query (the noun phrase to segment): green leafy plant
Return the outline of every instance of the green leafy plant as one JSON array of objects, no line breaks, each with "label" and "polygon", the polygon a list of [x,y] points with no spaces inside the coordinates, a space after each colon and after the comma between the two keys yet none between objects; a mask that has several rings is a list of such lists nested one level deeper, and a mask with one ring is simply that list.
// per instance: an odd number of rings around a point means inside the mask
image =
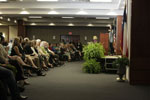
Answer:
[{"label": "green leafy plant", "polygon": [[118,58],[117,60],[113,62],[113,67],[118,68],[117,74],[119,75],[119,81],[124,81],[123,78],[124,74],[125,76],[126,70],[126,66],[129,65],[129,61],[127,57],[121,57],[123,58]]},{"label": "green leafy plant", "polygon": [[119,58],[113,62],[112,66],[115,68],[124,67],[128,65],[129,65],[129,61],[127,57],[121,57],[123,58]]},{"label": "green leafy plant", "polygon": [[98,59],[102,57],[104,57],[104,51],[105,51],[102,44],[100,43],[91,43],[89,44],[84,46],[83,50],[84,56],[84,60],[93,59]]},{"label": "green leafy plant", "polygon": [[94,59],[90,59],[86,61],[83,65],[83,70],[82,68],[83,72],[90,73],[99,73],[101,71],[101,67],[99,62],[95,62],[97,61]]}]

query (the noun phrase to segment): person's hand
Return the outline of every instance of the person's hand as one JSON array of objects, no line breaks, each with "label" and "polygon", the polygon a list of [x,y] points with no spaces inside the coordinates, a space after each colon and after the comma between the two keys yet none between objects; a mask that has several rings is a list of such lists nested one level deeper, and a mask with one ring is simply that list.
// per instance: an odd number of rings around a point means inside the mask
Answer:
[{"label": "person's hand", "polygon": [[6,59],[5,64],[9,64],[8,59],[7,61]]}]

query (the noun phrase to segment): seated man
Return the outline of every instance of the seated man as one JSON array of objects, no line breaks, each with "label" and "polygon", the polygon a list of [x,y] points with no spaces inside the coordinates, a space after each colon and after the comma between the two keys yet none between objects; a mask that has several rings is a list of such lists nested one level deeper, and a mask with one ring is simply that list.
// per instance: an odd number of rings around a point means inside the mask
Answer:
[{"label": "seated man", "polygon": [[[7,85],[10,91],[11,95],[11,99],[14,100],[23,100],[27,99],[27,96],[21,96],[18,89],[15,78],[13,72],[8,69],[5,68],[0,66],[0,79],[3,83],[4,82],[5,85]],[[4,92],[6,92],[5,90]]]}]

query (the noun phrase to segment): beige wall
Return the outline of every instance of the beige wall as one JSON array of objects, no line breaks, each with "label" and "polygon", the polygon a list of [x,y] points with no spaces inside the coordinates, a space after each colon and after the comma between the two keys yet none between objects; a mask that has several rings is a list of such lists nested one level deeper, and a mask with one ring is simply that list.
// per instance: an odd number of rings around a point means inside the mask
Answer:
[{"label": "beige wall", "polygon": [[0,33],[1,31],[4,35],[5,33],[5,40],[7,40],[7,41],[11,39],[14,39],[16,36],[17,38],[18,28],[17,26],[0,26]]},{"label": "beige wall", "polygon": [[18,32],[18,27],[16,26],[9,26],[9,40],[13,40],[16,36],[17,38]]},{"label": "beige wall", "polygon": [[[108,32],[108,28],[94,27],[69,27],[65,26],[67,27],[59,26],[54,27],[46,26],[27,26],[26,28],[27,36],[31,39],[33,39],[33,36],[35,36],[35,39],[40,39],[45,40],[51,43],[59,43],[60,41],[60,35],[68,35],[69,32],[72,32],[72,35],[80,35],[80,41],[84,44],[85,44],[90,41],[92,41],[93,36],[96,35],[98,38],[98,42],[99,40],[100,33],[106,33]],[[54,40],[52,39],[54,35],[55,37],[56,35],[56,39]],[[87,36],[87,41],[85,41],[85,36]]]},{"label": "beige wall", "polygon": [[0,32],[1,32],[5,35],[5,39],[8,40],[9,36],[8,33],[9,35],[9,31],[8,26],[0,26]]}]

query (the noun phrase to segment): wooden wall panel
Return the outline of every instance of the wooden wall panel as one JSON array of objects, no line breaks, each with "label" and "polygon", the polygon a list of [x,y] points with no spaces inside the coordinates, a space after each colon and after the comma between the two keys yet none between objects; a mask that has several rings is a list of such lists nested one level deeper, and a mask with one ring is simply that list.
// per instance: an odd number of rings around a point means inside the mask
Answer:
[{"label": "wooden wall panel", "polygon": [[109,34],[107,33],[100,33],[100,41],[103,45],[105,49],[105,54],[107,55],[109,51]]},{"label": "wooden wall panel", "polygon": [[150,9],[149,2],[148,0],[144,0],[140,1],[136,0],[132,0],[132,13],[131,30],[131,49],[130,54],[131,52],[130,65],[130,84],[150,84],[150,50],[149,44],[150,44],[149,24],[150,22],[149,17],[150,19],[150,12],[149,14],[148,9]]}]

